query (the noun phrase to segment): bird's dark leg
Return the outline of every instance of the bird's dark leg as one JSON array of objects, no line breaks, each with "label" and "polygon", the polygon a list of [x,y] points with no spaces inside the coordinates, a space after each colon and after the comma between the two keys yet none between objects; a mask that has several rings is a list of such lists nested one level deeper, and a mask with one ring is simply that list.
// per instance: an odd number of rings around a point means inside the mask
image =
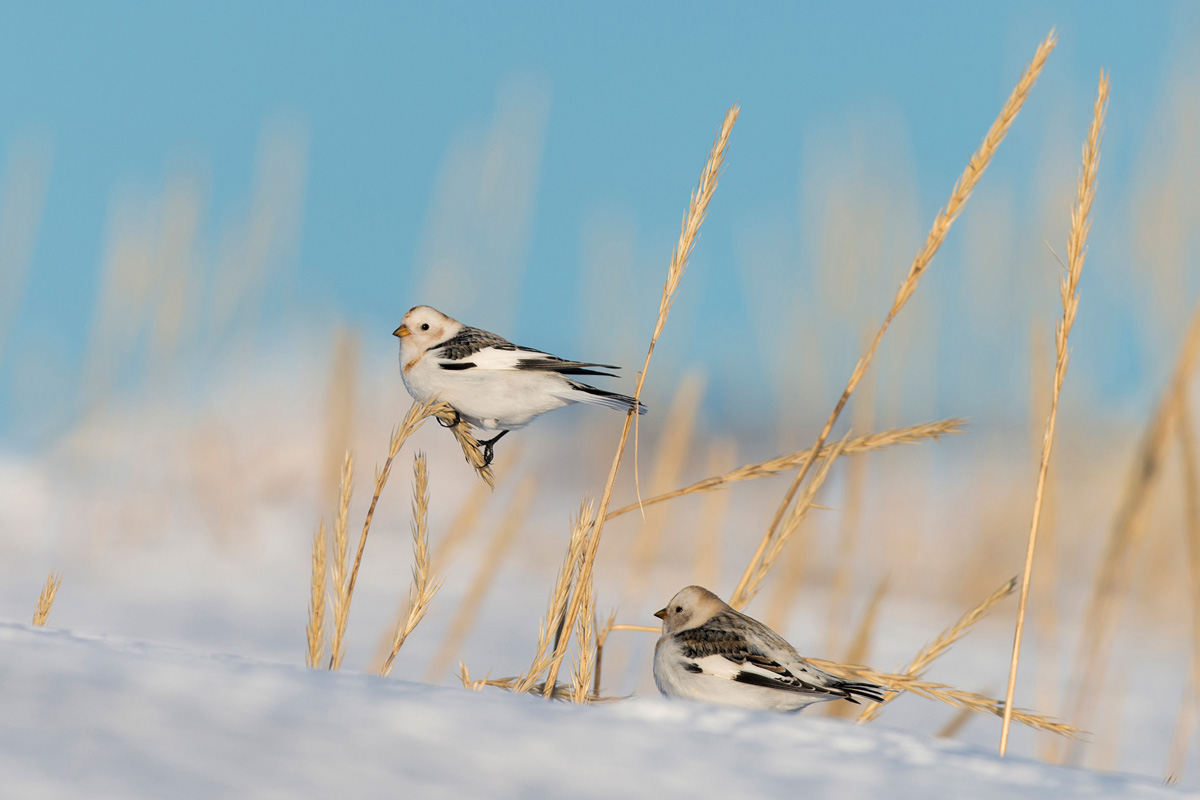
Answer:
[{"label": "bird's dark leg", "polygon": [[490,466],[494,456],[493,449],[494,444],[502,437],[510,431],[503,430],[492,439],[478,442],[484,447],[484,466]]},{"label": "bird's dark leg", "polygon": [[462,421],[458,411],[456,409],[452,409],[454,416],[453,421],[447,422],[440,417],[436,417],[438,424],[445,428],[452,428],[458,425]]}]

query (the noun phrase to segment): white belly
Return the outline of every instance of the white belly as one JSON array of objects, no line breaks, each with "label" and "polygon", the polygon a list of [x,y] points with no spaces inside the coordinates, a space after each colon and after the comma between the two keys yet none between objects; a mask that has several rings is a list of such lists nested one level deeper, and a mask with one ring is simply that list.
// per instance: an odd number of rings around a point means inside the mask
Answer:
[{"label": "white belly", "polygon": [[752,685],[714,675],[690,672],[680,668],[669,668],[668,665],[677,665],[682,658],[677,647],[661,639],[656,647],[653,671],[656,684],[662,694],[666,696],[756,710],[797,711],[811,704],[834,698],[828,695],[801,693]]},{"label": "white belly", "polygon": [[511,430],[523,427],[540,414],[559,408],[571,402],[559,395],[569,394],[569,384],[558,374],[531,371],[474,369],[461,371],[443,370],[431,360],[423,360],[401,375],[411,396],[419,400],[425,400],[435,395],[455,408],[470,425],[487,430]]}]

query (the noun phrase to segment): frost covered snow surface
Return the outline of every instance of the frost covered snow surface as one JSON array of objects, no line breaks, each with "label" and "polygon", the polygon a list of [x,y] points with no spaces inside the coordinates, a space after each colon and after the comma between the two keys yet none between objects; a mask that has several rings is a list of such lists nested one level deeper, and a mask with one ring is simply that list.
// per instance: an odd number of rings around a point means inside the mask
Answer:
[{"label": "frost covered snow surface", "polygon": [[866,798],[1075,798],[1182,797],[1185,793],[1144,778],[1064,768],[993,754],[961,743],[924,737],[881,725],[860,726],[824,718],[736,711],[647,697],[585,708],[489,690],[480,693],[351,673],[335,673],[106,637],[88,636],[0,623],[0,770],[5,798],[265,797],[739,797],[752,796]]}]

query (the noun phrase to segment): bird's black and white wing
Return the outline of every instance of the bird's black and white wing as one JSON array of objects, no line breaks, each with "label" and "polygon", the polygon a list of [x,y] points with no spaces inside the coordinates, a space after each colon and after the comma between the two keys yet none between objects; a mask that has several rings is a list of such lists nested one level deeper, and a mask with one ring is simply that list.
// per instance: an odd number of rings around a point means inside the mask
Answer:
[{"label": "bird's black and white wing", "polygon": [[785,641],[778,637],[763,638],[760,634],[771,634],[768,630],[749,634],[745,629],[745,617],[727,613],[717,615],[702,625],[675,634],[683,661],[682,668],[689,672],[709,675],[746,684],[795,693],[840,697],[855,702],[854,694],[876,701],[884,700],[879,687],[873,684],[845,681],[815,668],[803,661]]},{"label": "bird's black and white wing", "polygon": [[610,373],[599,371],[593,368],[616,370],[617,366],[565,360],[542,351],[515,345],[502,337],[484,330],[467,326],[462,328],[455,336],[428,349],[442,369],[451,371],[474,369],[499,370],[520,370],[550,372],[572,376],[586,375],[616,377]]}]

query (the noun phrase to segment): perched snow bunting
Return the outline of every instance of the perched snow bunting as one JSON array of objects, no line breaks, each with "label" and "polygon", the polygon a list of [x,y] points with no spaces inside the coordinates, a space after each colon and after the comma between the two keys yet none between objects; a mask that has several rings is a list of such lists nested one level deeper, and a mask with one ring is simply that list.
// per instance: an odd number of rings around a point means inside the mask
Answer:
[{"label": "perched snow bunting", "polygon": [[662,695],[754,709],[797,711],[813,703],[842,698],[857,703],[855,695],[882,702],[884,687],[869,683],[844,681],[807,663],[787,641],[761,623],[737,611],[708,590],[692,585],[678,592],[656,616],[663,620],[663,634],[656,644],[653,670],[656,683]]},{"label": "perched snow bunting", "polygon": [[636,405],[640,414],[647,409],[630,397],[602,390],[575,380],[567,376],[616,376],[590,368],[619,369],[609,365],[570,361],[539,351],[514,345],[498,335],[463,324],[428,306],[417,306],[409,310],[393,334],[400,338],[400,362],[403,381],[409,393],[419,401],[435,396],[454,408],[461,419],[480,429],[500,432],[484,444],[485,463],[492,461],[492,446],[509,431],[523,427],[538,415],[571,403],[591,403],[625,411]]}]

